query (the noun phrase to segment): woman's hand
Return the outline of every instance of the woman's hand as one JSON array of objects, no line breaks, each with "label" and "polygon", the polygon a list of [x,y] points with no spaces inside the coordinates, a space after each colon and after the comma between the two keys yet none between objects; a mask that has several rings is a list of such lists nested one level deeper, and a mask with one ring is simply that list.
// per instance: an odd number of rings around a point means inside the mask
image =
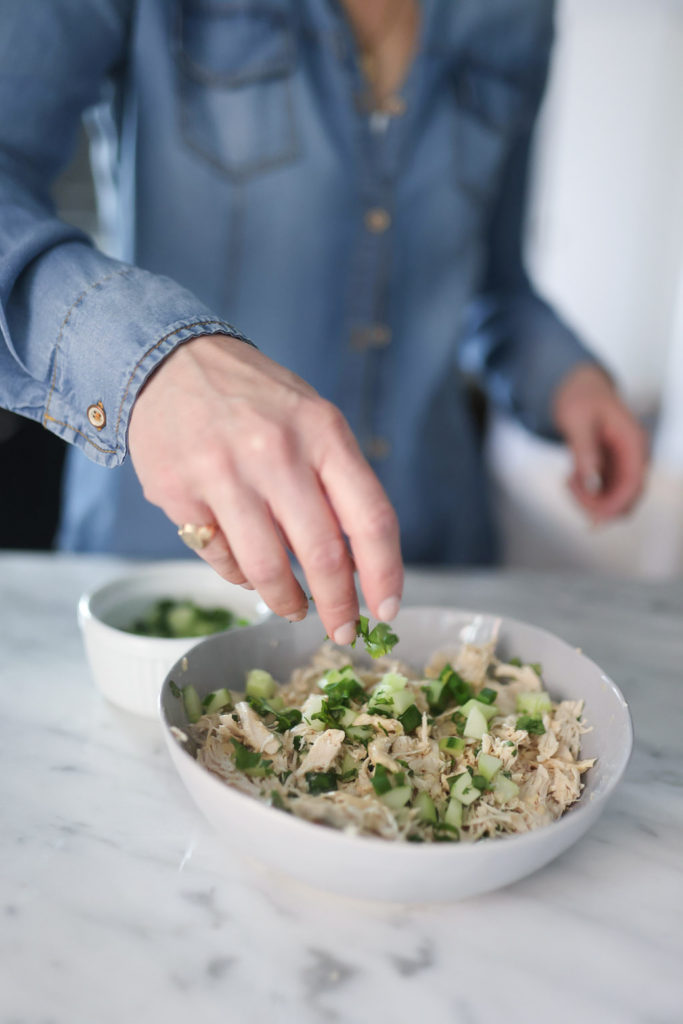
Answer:
[{"label": "woman's hand", "polygon": [[568,375],[557,390],[553,405],[554,420],[557,428],[572,451],[574,467],[569,483],[570,490],[596,524],[626,513],[633,507],[643,488],[648,458],[648,447],[645,432],[621,400],[608,376],[593,365],[583,364]]},{"label": "woman's hand", "polygon": [[147,500],[161,507],[174,523],[217,524],[220,530],[200,554],[226,580],[255,587],[272,610],[293,621],[306,617],[308,601],[290,569],[287,547],[297,556],[328,634],[340,644],[354,639],[358,605],[354,582],[354,560],[368,605],[377,619],[390,620],[397,614],[403,583],[398,524],[393,508],[363,456],[342,414],[305,382],[248,345],[230,337],[217,335],[200,337],[177,348],[158,368],[137,397],[129,423],[129,449]]}]

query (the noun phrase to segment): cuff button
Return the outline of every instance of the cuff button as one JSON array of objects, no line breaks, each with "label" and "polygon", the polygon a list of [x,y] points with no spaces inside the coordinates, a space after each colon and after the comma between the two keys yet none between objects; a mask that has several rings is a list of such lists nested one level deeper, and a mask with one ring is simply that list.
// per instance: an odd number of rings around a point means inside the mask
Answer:
[{"label": "cuff button", "polygon": [[98,401],[97,403],[89,406],[87,410],[87,416],[90,424],[98,430],[102,430],[106,423],[106,416],[102,402]]}]

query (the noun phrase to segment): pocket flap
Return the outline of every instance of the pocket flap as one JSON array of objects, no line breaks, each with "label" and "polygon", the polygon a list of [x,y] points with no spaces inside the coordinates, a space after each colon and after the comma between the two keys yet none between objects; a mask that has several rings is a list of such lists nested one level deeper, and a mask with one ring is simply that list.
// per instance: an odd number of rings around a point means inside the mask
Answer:
[{"label": "pocket flap", "polygon": [[182,4],[179,32],[179,60],[185,73],[199,83],[228,88],[235,88],[252,82],[285,75],[291,72],[294,62],[294,40],[289,22],[284,12],[275,5],[266,3],[222,2],[218,0],[185,0]]}]

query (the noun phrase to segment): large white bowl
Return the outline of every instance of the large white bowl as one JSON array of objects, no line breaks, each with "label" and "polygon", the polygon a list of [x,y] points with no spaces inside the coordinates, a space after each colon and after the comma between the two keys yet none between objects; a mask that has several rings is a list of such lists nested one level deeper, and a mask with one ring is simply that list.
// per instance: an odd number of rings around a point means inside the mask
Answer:
[{"label": "large white bowl", "polygon": [[221,606],[253,622],[261,621],[271,613],[257,593],[229,583],[221,578],[205,563],[198,561],[169,561],[128,573],[81,596],[78,607],[78,618],[91,671],[97,686],[110,701],[128,711],[149,717],[157,718],[160,688],[169,668],[202,638],[165,638],[141,636],[127,632],[126,628],[160,598],[189,599],[203,606]]},{"label": "large white bowl", "polygon": [[[319,888],[352,896],[406,903],[460,899],[504,886],[542,867],[574,843],[600,815],[626,767],[632,746],[632,729],[628,706],[618,688],[594,662],[549,632],[515,620],[501,619],[498,650],[502,657],[520,656],[525,662],[542,662],[545,682],[554,699],[585,698],[585,717],[594,730],[583,737],[582,756],[599,758],[584,778],[586,784],[580,800],[557,822],[531,833],[485,840],[472,844],[426,844],[394,843],[376,838],[352,836],[287,815],[231,788],[199,764],[170,730],[187,726],[182,703],[171,694],[170,679],[181,685],[192,683],[201,696],[222,686],[241,690],[246,670],[263,667],[283,682],[295,666],[304,664],[323,639],[324,629],[315,616],[295,625],[273,619],[261,625],[207,639],[188,653],[186,664],[175,664],[161,691],[161,719],[171,756],[187,788],[211,824],[239,855],[253,858]],[[495,621],[492,616],[445,608],[408,608],[401,611],[393,624],[401,640],[392,653],[419,669],[434,650],[457,643],[464,632],[488,635]]]}]

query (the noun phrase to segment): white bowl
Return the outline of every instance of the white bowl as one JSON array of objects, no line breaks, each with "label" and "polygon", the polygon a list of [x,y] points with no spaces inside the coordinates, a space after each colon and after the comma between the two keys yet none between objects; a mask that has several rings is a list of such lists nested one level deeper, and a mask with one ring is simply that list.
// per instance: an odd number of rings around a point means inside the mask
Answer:
[{"label": "white bowl", "polygon": [[191,682],[202,696],[219,687],[242,689],[245,671],[253,667],[265,668],[283,682],[295,666],[305,664],[323,639],[324,628],[314,615],[295,625],[273,619],[261,625],[207,639],[190,652],[185,666],[176,663],[161,691],[161,714],[166,740],[173,760],[187,788],[211,824],[239,855],[252,858],[317,887],[351,896],[408,903],[460,899],[504,886],[542,867],[574,843],[598,817],[627,766],[632,744],[632,727],[627,705],[619,690],[594,662],[549,632],[517,621],[445,608],[402,609],[393,625],[401,640],[392,653],[419,669],[434,650],[458,643],[465,629],[483,639],[500,622],[498,650],[502,657],[516,655],[529,662],[541,662],[548,690],[555,699],[585,699],[585,717],[594,730],[583,737],[582,757],[598,757],[596,765],[583,777],[586,785],[579,801],[558,821],[531,833],[483,840],[475,844],[410,844],[350,835],[287,815],[229,787],[195,760],[170,730],[187,726],[182,704],[170,691],[170,678],[182,686]]},{"label": "white bowl", "polygon": [[253,622],[262,621],[271,613],[257,593],[226,582],[203,562],[176,561],[163,563],[127,574],[81,596],[78,606],[78,618],[91,671],[98,688],[112,702],[128,711],[149,717],[157,717],[161,685],[170,667],[192,647],[205,638],[165,638],[141,636],[127,632],[126,628],[155,601],[162,598],[190,599],[201,605],[223,607]]}]

